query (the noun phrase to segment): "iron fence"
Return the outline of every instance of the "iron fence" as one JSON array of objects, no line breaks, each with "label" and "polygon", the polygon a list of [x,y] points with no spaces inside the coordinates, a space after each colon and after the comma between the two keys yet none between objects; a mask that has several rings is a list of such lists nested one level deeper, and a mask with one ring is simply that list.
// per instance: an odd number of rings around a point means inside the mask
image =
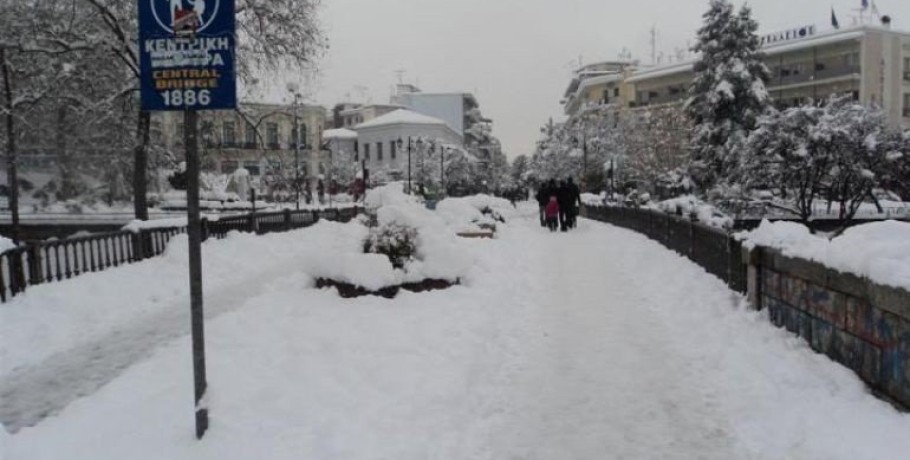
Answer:
[{"label": "iron fence", "polygon": [[[24,292],[28,286],[69,279],[87,273],[101,271],[114,267],[133,263],[162,254],[173,237],[187,232],[185,227],[175,227],[144,229],[136,232],[122,231],[50,241],[33,241],[0,253],[0,302],[6,302],[11,298]],[[262,234],[287,231],[307,227],[322,219],[348,222],[361,212],[355,207],[351,208],[316,211],[309,210],[257,213],[227,217],[211,221],[203,219],[201,224],[203,239],[212,238],[223,239],[232,231]]]},{"label": "iron fence", "polygon": [[722,280],[732,289],[744,294],[747,292],[746,278],[747,265],[742,262],[742,244],[725,231],[662,212],[648,209],[620,207],[608,207],[586,206],[582,212],[585,217],[632,230],[643,234],[691,260]]}]

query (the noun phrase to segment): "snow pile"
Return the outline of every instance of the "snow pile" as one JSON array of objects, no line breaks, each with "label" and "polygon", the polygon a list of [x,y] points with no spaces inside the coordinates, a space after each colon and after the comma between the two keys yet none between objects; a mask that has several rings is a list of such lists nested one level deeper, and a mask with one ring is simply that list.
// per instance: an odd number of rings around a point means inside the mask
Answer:
[{"label": "snow pile", "polygon": [[1,236],[0,237],[0,253],[16,247],[16,246],[11,239]]},{"label": "snow pile", "polygon": [[666,213],[679,215],[691,218],[706,225],[717,228],[728,229],[732,228],[734,222],[732,218],[723,214],[715,207],[703,201],[692,195],[685,195],[656,203],[654,207]]},{"label": "snow pile", "polygon": [[780,249],[784,255],[816,261],[834,269],[866,277],[880,284],[904,288],[910,290],[910,223],[895,221],[886,221],[870,223],[849,228],[840,236],[830,240],[811,234],[808,228],[798,223],[781,221],[773,223],[765,220],[754,231],[744,232],[735,235],[753,247],[757,245]]},{"label": "snow pile", "polygon": [[462,198],[448,198],[438,203],[435,212],[446,221],[452,231],[457,232],[481,231],[480,225],[497,226],[508,222],[518,216],[517,211],[508,200],[487,195],[476,195]]}]

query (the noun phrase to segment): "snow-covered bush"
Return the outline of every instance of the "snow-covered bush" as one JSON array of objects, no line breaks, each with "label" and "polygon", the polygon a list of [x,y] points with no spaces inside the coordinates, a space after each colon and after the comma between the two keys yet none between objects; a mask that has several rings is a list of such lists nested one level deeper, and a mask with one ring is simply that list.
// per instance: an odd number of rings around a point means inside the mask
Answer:
[{"label": "snow-covered bush", "polygon": [[371,229],[368,237],[364,242],[364,252],[384,255],[388,257],[393,267],[397,269],[401,269],[414,258],[417,251],[417,229],[395,223],[391,223],[380,227]]}]

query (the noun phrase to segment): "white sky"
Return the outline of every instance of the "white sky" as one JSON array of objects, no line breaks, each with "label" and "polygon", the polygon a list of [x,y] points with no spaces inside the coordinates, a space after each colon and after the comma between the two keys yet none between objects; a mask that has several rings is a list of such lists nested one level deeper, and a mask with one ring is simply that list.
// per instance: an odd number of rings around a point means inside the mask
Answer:
[{"label": "white sky", "polygon": [[[550,117],[563,118],[559,101],[580,58],[586,63],[615,58],[625,46],[644,63],[650,62],[649,30],[653,24],[658,30],[658,52],[672,54],[675,47],[685,47],[687,41],[692,42],[708,0],[636,0],[622,1],[584,0],[323,0],[322,20],[331,45],[320,65],[320,75],[307,91],[313,101],[329,107],[345,99],[387,103],[398,70],[403,70],[405,82],[416,83],[425,91],[474,91],[485,114],[494,120],[494,130],[510,157],[531,152],[541,127]],[[842,27],[849,25],[862,0],[754,0],[750,3],[764,33],[812,24],[824,29],[830,28],[830,8],[833,4]],[[910,0],[876,0],[880,13],[892,15],[894,28],[910,31]]]}]

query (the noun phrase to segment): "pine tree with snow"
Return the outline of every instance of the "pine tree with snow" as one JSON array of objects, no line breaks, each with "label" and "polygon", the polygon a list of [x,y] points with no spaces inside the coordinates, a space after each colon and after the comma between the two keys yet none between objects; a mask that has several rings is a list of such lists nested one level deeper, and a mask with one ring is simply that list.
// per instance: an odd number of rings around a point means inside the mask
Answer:
[{"label": "pine tree with snow", "polygon": [[698,32],[698,42],[692,49],[701,56],[694,66],[695,76],[686,105],[686,110],[695,127],[691,145],[693,155],[692,172],[703,192],[708,192],[738,167],[740,150],[750,132],[755,128],[758,118],[770,107],[770,99],[765,84],[770,78],[769,71],[762,61],[759,38],[756,33],[758,26],[751,16],[751,10],[744,5],[737,14],[729,0],[711,0],[709,9],[704,15],[705,23]]}]

